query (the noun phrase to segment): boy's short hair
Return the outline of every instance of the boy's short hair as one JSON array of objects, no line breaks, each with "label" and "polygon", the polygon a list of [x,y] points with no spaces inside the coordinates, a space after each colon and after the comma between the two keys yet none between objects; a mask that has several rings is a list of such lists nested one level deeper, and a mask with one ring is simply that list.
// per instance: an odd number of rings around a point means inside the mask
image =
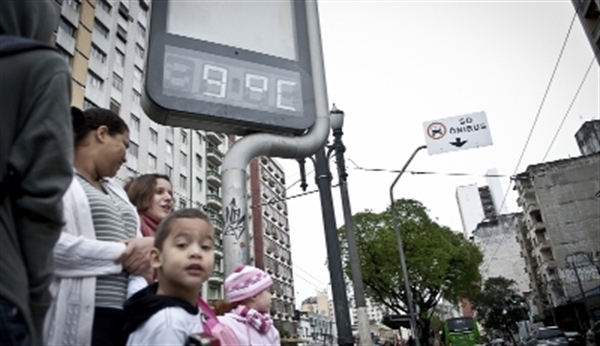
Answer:
[{"label": "boy's short hair", "polygon": [[212,224],[209,217],[203,212],[197,209],[189,208],[185,209],[181,209],[170,214],[159,223],[155,236],[154,247],[160,250],[162,250],[163,245],[166,238],[170,235],[172,223],[177,219],[186,218],[193,218],[200,219],[205,221],[213,228]]}]

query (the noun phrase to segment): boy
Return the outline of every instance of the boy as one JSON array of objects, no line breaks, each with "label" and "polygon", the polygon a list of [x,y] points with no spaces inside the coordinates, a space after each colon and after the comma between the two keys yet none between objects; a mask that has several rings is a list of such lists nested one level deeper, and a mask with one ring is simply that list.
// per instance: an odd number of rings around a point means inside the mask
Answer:
[{"label": "boy", "polygon": [[130,334],[127,345],[184,345],[189,335],[203,332],[201,316],[197,303],[201,286],[212,273],[214,260],[214,230],[207,215],[196,209],[183,209],[170,214],[159,224],[155,238],[154,247],[150,253],[152,265],[157,271],[158,282],[151,285],[132,296],[124,305],[127,318],[125,331]]}]

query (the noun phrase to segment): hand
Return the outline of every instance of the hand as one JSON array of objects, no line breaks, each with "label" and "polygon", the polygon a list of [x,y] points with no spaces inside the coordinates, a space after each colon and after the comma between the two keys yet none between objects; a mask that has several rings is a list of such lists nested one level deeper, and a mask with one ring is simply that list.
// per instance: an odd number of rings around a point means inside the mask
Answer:
[{"label": "hand", "polygon": [[120,256],[114,262],[122,264],[124,270],[130,274],[145,276],[152,272],[149,253],[153,247],[154,239],[153,237],[138,237],[125,240],[126,248]]}]

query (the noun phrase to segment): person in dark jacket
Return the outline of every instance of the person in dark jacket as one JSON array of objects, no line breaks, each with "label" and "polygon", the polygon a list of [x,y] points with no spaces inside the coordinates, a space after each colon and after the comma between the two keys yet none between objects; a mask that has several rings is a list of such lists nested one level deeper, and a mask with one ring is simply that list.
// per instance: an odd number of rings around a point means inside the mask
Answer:
[{"label": "person in dark jacket", "polygon": [[40,345],[45,314],[52,300],[48,289],[53,273],[52,250],[61,233],[63,211],[61,199],[72,179],[73,142],[70,110],[71,88],[71,78],[68,64],[58,51],[51,46],[51,41],[59,19],[58,5],[53,0],[23,1],[2,1],[0,4],[0,179],[1,183],[0,198],[0,345]]}]

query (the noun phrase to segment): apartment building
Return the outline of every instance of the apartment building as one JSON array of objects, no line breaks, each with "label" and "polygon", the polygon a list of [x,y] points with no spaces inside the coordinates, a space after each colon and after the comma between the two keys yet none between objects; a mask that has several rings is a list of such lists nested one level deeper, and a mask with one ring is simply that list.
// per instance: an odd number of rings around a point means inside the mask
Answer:
[{"label": "apartment building", "polygon": [[249,193],[251,200],[249,213],[250,217],[249,223],[252,239],[251,252],[255,266],[264,270],[273,277],[272,296],[272,316],[277,326],[291,335],[296,333],[297,327],[293,320],[295,303],[290,236],[286,198],[286,185],[285,174],[281,165],[271,158],[263,156],[252,160],[249,166]]},{"label": "apartment building", "polygon": [[97,0],[56,0],[61,16],[56,35],[56,44],[72,68],[73,105],[81,108],[98,107],[108,108],[119,114],[130,127],[130,146],[125,163],[116,177],[124,183],[129,177],[145,173],[154,172],[169,175],[173,184],[176,208],[193,207],[203,208],[211,217],[217,233],[215,268],[212,276],[204,286],[202,294],[209,301],[223,298],[223,288],[222,245],[220,235],[222,231],[221,210],[221,188],[220,165],[230,143],[228,137],[218,133],[165,126],[156,123],[147,117],[140,104],[143,85],[149,26],[149,13],[151,5],[150,0],[125,0],[119,1]]},{"label": "apartment building", "polygon": [[[529,166],[526,171],[516,176],[515,187],[519,194],[518,203],[523,212],[518,239],[521,243],[535,303],[540,312],[544,311],[548,314],[573,303],[585,304],[590,313],[600,316],[600,227],[600,202],[596,195],[600,188],[600,180],[598,175],[600,164],[600,153]],[[555,316],[567,314],[563,312]]]},{"label": "apartment building", "polygon": [[571,0],[574,6],[580,21],[595,55],[597,61],[600,65],[600,0]]}]

